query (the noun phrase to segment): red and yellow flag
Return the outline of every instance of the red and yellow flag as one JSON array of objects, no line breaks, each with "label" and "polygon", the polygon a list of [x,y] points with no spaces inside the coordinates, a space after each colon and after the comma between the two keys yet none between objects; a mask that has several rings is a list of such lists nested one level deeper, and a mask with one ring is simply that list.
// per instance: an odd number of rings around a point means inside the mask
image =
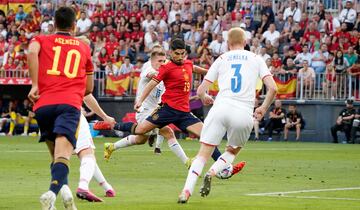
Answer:
[{"label": "red and yellow flag", "polygon": [[294,76],[285,81],[285,82],[280,80],[279,78],[275,77],[274,78],[278,88],[277,98],[279,99],[283,99],[292,98],[296,96],[296,92],[297,78],[298,77]]},{"label": "red and yellow flag", "polygon": [[132,90],[135,95],[137,90],[137,89],[140,78],[140,73],[142,72],[136,72],[132,73],[132,80],[133,78],[132,86]]},{"label": "red and yellow flag", "polygon": [[2,10],[6,15],[8,11],[8,0],[0,0],[0,10]]},{"label": "red and yellow flag", "polygon": [[213,82],[209,87],[209,89],[208,94],[212,96],[216,96],[218,93],[219,91],[218,82],[217,80]]},{"label": "red and yellow flag", "polygon": [[8,0],[8,3],[9,9],[13,9],[15,13],[18,11],[18,6],[21,5],[22,5],[25,13],[30,13],[31,11],[31,6],[35,4],[35,0]]},{"label": "red and yellow flag", "polygon": [[130,73],[122,75],[118,76],[110,76],[112,75],[107,76],[106,81],[106,86],[105,93],[108,94],[115,96],[121,96],[129,89],[130,77]]}]

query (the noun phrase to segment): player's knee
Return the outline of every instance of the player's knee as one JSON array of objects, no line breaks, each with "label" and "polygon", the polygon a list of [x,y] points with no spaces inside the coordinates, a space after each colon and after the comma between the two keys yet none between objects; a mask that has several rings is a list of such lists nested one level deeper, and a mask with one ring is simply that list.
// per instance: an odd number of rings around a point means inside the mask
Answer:
[{"label": "player's knee", "polygon": [[175,135],[171,128],[170,128],[166,126],[167,127],[164,127],[159,130],[159,134],[161,135],[168,140],[176,137],[175,136]]},{"label": "player's knee", "polygon": [[234,155],[237,155],[241,149],[241,147],[237,147],[227,146],[226,149],[226,151]]},{"label": "player's knee", "polygon": [[93,156],[94,154],[92,149],[91,148],[87,148],[82,150],[78,153],[78,157],[81,159],[85,156]]}]

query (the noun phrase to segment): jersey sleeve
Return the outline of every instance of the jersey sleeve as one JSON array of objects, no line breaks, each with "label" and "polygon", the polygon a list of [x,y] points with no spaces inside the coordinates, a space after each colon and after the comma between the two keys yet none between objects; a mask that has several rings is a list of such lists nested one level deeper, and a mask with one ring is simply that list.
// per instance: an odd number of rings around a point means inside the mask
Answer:
[{"label": "jersey sleeve", "polygon": [[40,45],[41,47],[42,41],[42,36],[36,36],[31,39],[30,43],[34,42],[38,42]]},{"label": "jersey sleeve", "polygon": [[160,66],[159,70],[159,74],[155,77],[154,77],[151,79],[158,83],[162,81],[166,78],[167,71],[165,70],[167,69],[166,66],[167,65],[164,65]]},{"label": "jersey sleeve", "polygon": [[259,64],[259,76],[262,80],[266,77],[268,76],[272,76],[272,75],[264,60],[261,58],[262,57],[256,56],[258,64]]},{"label": "jersey sleeve", "polygon": [[219,68],[221,67],[222,60],[223,60],[222,56],[219,56],[211,66],[206,75],[204,79],[212,83],[218,79]]},{"label": "jersey sleeve", "polygon": [[85,64],[86,71],[86,75],[92,75],[94,72],[94,67],[92,61],[90,50],[90,48],[88,48],[86,58],[86,66]]}]

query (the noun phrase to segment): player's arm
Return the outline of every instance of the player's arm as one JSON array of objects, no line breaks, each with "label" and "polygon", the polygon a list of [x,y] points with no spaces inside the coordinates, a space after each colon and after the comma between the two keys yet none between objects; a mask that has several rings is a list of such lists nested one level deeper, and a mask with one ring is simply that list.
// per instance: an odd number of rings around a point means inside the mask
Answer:
[{"label": "player's arm", "polygon": [[86,96],[92,93],[93,91],[94,83],[94,79],[92,74],[90,74],[86,76],[86,87],[85,96]]},{"label": "player's arm", "polygon": [[38,91],[38,74],[39,62],[38,57],[40,50],[40,43],[36,41],[32,41],[34,42],[31,42],[28,49],[28,53],[27,58],[28,60],[29,72],[32,83],[32,87],[28,95],[28,97],[30,100],[30,101],[34,103],[39,98]]},{"label": "player's arm", "polygon": [[198,88],[197,90],[197,94],[204,104],[205,105],[209,105],[213,103],[214,101],[212,97],[206,93],[209,88],[209,86],[213,83],[209,81],[205,79],[204,79],[201,84]]},{"label": "player's arm", "polygon": [[88,95],[84,97],[84,102],[89,109],[100,117],[105,121],[109,122],[109,123],[114,125],[116,123],[115,119],[107,115],[104,111],[100,106],[93,95],[92,94],[88,94]]},{"label": "player's arm", "polygon": [[208,71],[209,70],[195,65],[193,67],[193,72],[196,73],[204,75],[206,75]]},{"label": "player's arm", "polygon": [[259,120],[261,120],[264,115],[272,103],[275,98],[276,94],[278,89],[276,84],[272,76],[270,75],[263,78],[263,82],[267,88],[267,92],[264,100],[261,106],[256,109],[255,112],[255,117]]},{"label": "player's arm", "polygon": [[158,82],[154,80],[150,80],[148,84],[145,87],[141,95],[137,101],[136,102],[134,108],[137,111],[139,111],[139,109],[141,106],[143,102],[148,96],[152,90],[156,87],[159,82]]}]

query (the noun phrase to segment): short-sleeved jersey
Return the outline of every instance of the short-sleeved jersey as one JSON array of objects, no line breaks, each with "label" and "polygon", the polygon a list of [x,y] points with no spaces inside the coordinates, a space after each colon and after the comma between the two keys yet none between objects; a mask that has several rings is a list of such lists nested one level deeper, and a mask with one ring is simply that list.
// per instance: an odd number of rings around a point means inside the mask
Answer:
[{"label": "short-sleeved jersey", "polygon": [[165,92],[162,96],[162,102],[174,109],[185,112],[190,112],[189,101],[191,87],[192,81],[192,77],[193,63],[186,59],[182,65],[177,65],[171,61],[163,65],[159,68],[159,72],[158,76],[154,77],[153,80],[159,83],[163,80],[165,88]]},{"label": "short-sleeved jersey", "polygon": [[[339,114],[339,116],[343,117],[347,117],[353,115],[357,114],[356,113],[356,110],[353,108],[350,109],[346,108],[342,110]],[[352,122],[352,120],[343,120],[342,122],[345,124],[351,124]]]},{"label": "short-sleeved jersey", "polygon": [[67,104],[75,107],[80,110],[85,92],[86,86],[86,76],[93,73],[93,65],[91,60],[90,47],[78,39],[68,35],[60,34],[54,34],[45,36],[41,35],[33,38],[32,42],[38,42],[41,47],[39,54],[38,84],[40,97],[34,106],[34,110],[46,105],[63,104]]},{"label": "short-sleeved jersey", "polygon": [[256,90],[256,84],[259,77],[262,79],[267,76],[272,76],[266,64],[262,58],[251,52],[243,50],[232,50],[234,51],[229,51],[223,54],[213,63],[205,77],[206,81],[213,82],[218,80],[219,92],[216,98],[215,103],[220,103],[225,99],[229,99],[235,101],[246,103],[253,107],[254,106],[254,102]]},{"label": "short-sleeved jersey", "polygon": [[[142,105],[143,107],[148,109],[152,109],[156,108],[159,103],[160,103],[161,97],[165,90],[165,88],[163,84],[163,82],[160,82],[150,93],[148,97],[144,100]],[[139,84],[137,89],[136,98],[138,100],[147,84],[152,79],[147,76],[147,75],[153,71],[157,71],[152,68],[150,61],[149,61],[143,65],[142,71],[140,75],[140,79]]]},{"label": "short-sleeved jersey", "polygon": [[301,113],[297,111],[294,112],[296,113],[290,112],[289,111],[286,115],[286,118],[288,118],[290,122],[297,122],[298,119],[300,119],[300,123],[301,123],[303,118]]}]

